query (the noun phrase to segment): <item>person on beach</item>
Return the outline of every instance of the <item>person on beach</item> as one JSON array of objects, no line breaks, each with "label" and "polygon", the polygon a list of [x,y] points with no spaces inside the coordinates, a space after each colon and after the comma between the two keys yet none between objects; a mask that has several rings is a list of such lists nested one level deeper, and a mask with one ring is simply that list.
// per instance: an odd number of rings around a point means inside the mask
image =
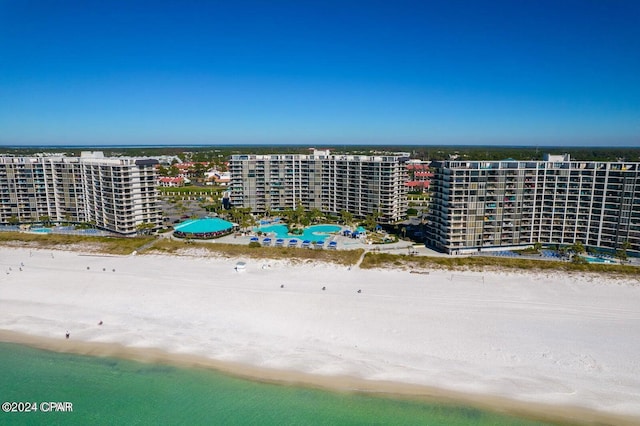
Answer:
[{"label": "person on beach", "polygon": [[67,331],[65,335],[66,339],[69,339],[70,335],[71,334]]}]

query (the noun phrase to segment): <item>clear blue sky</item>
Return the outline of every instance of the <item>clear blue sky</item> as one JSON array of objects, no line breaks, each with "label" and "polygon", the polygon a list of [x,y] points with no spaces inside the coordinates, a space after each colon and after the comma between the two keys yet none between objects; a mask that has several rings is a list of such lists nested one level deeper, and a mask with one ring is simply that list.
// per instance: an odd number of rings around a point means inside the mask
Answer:
[{"label": "clear blue sky", "polygon": [[54,1],[0,0],[0,145],[55,144],[107,145],[112,144],[206,144],[263,143],[330,144],[364,143],[558,145],[640,145],[640,1],[628,0],[388,1],[239,1]]}]

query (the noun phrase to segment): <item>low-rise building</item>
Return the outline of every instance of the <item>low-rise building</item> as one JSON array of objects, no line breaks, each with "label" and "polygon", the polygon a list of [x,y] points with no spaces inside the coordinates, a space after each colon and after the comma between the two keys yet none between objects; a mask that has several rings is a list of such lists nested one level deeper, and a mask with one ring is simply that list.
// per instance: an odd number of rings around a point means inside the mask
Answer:
[{"label": "low-rise building", "polygon": [[157,186],[164,187],[182,187],[186,184],[187,180],[185,178],[181,177],[159,177],[157,182]]},{"label": "low-rise building", "polygon": [[432,176],[433,178],[433,173],[429,170],[430,162],[425,162],[418,160],[408,160],[407,165],[408,178],[406,185],[410,192],[428,192]]}]

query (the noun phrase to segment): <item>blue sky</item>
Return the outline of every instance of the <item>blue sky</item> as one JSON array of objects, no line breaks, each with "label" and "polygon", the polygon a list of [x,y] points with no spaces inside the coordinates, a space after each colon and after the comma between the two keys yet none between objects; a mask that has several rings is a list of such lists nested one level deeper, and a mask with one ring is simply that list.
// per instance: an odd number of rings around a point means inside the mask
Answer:
[{"label": "blue sky", "polygon": [[438,144],[595,145],[640,146],[640,1],[631,0],[389,1],[177,1],[173,2],[0,0],[0,145],[221,144],[254,143],[337,144]]}]

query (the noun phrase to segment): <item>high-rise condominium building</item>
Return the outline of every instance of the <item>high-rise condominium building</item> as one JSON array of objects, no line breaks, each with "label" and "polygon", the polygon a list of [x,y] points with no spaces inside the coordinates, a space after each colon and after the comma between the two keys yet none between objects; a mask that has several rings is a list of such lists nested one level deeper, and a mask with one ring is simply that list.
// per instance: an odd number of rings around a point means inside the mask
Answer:
[{"label": "high-rise condominium building", "polygon": [[156,183],[155,160],[139,160],[131,158],[106,158],[99,152],[84,152],[81,157],[49,156],[21,157],[0,156],[0,224],[40,222],[45,218],[53,222],[89,222],[102,229],[125,235],[135,234],[139,225],[146,223],[158,226],[161,220]]},{"label": "high-rise condominium building", "polygon": [[295,209],[301,204],[305,210],[317,209],[324,213],[335,214],[346,211],[357,217],[364,217],[370,214],[377,214],[379,223],[391,223],[403,218],[407,209],[406,169],[405,164],[409,154],[385,155],[335,155],[325,150],[313,150],[310,154],[236,155],[231,156],[229,168],[231,174],[230,189],[230,202],[235,207],[250,208],[252,212],[260,213]]},{"label": "high-rise condominium building", "polygon": [[432,191],[428,237],[428,244],[447,253],[465,253],[499,247],[529,246],[537,242],[548,244],[573,244],[580,242],[585,245],[615,250],[629,247],[631,254],[640,252],[640,162],[599,162],[571,161],[568,155],[546,155],[543,161],[443,161],[431,163],[434,174],[431,185]]}]

